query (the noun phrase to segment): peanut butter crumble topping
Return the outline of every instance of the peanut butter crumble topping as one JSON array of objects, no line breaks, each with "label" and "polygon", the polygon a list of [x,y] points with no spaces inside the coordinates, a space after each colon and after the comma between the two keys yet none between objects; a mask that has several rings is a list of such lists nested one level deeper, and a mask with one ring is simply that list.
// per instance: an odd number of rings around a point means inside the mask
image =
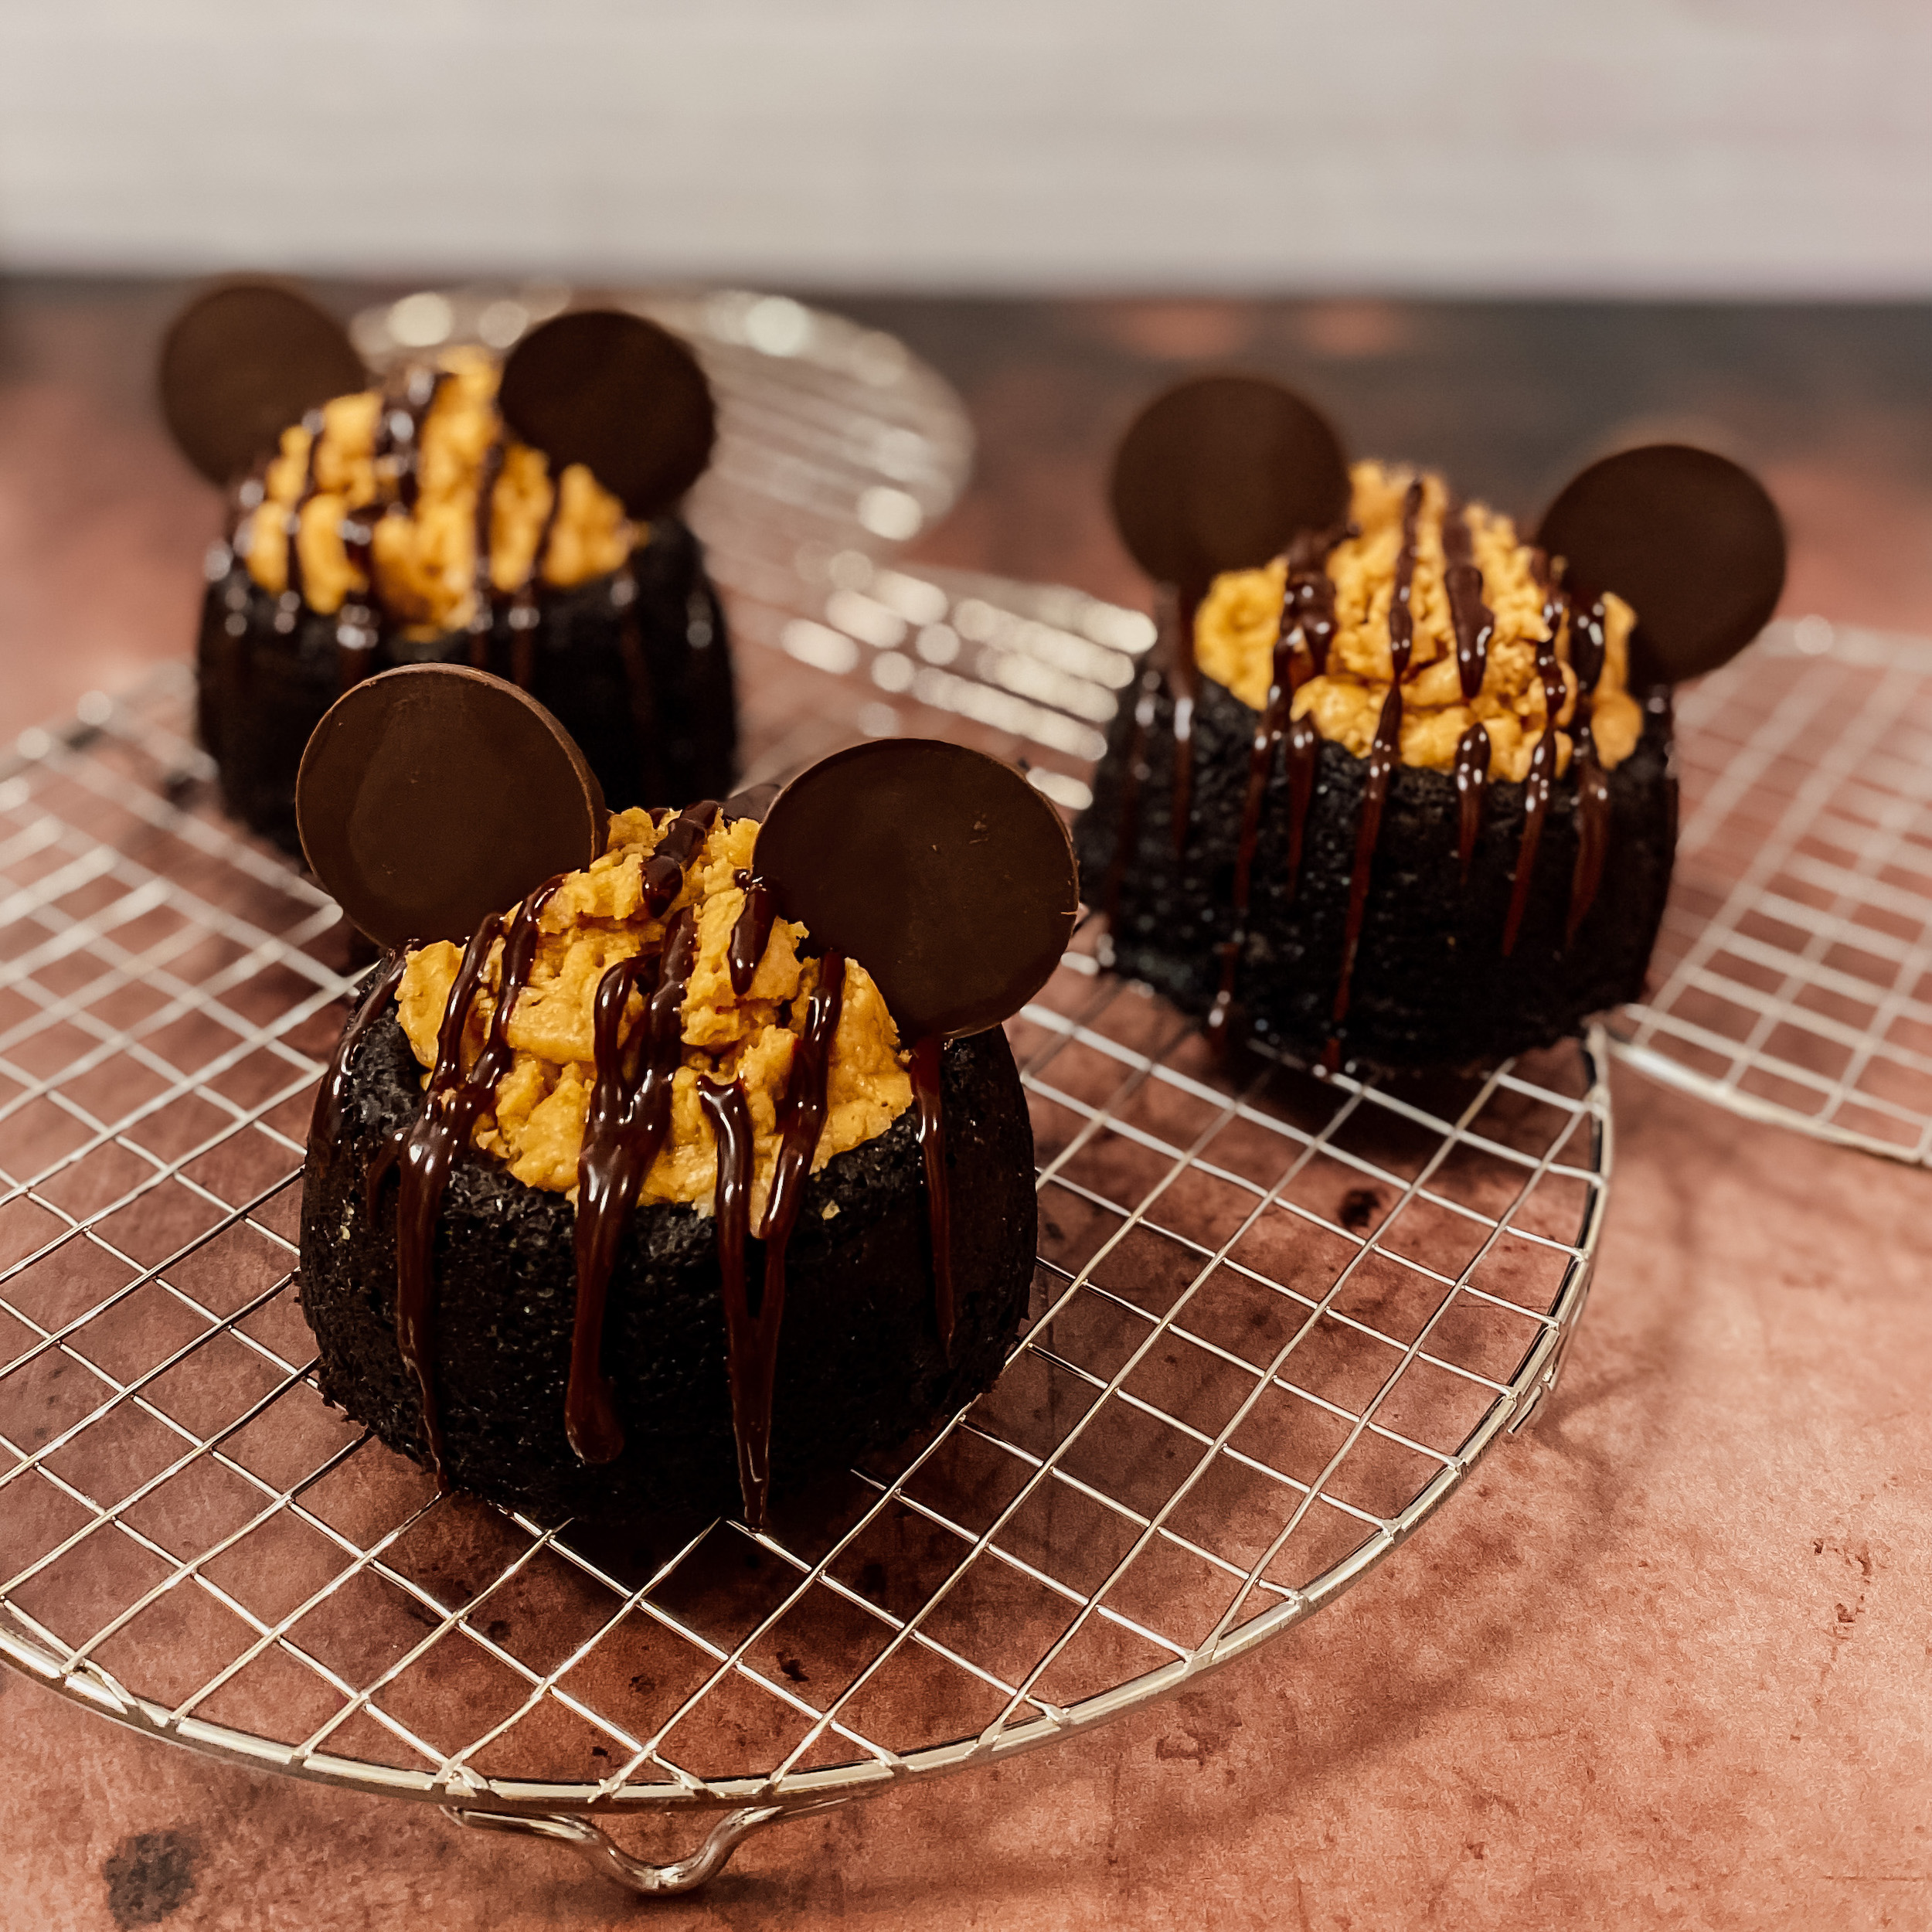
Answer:
[{"label": "peanut butter crumble topping", "polygon": [[[490,583],[505,595],[533,580],[565,589],[617,569],[644,535],[583,464],[570,464],[554,485],[543,453],[504,437],[495,401],[500,366],[482,351],[457,349],[441,358],[442,380],[422,421],[413,457],[414,505],[406,504],[402,485],[412,446],[377,454],[385,397],[372,390],[337,397],[322,406],[319,438],[301,423],[287,429],[264,478],[264,498],[249,519],[241,543],[254,583],[277,596],[289,587],[287,520],[300,505],[297,545],[303,599],[316,612],[333,614],[349,597],[371,594],[369,576],[352,555],[342,526],[351,513],[361,513],[372,526],[370,553],[376,598],[410,635],[426,637],[464,628],[477,612],[478,498],[490,451],[501,441],[502,461],[491,490],[488,547]],[[535,554],[548,526],[543,558]]]},{"label": "peanut butter crumble topping", "polygon": [[[1531,754],[1549,723],[1536,648],[1549,637],[1531,548],[1519,541],[1512,521],[1475,503],[1463,509],[1494,627],[1482,686],[1473,701],[1462,696],[1445,576],[1442,527],[1451,502],[1441,478],[1424,473],[1412,585],[1413,649],[1403,685],[1402,763],[1449,772],[1461,736],[1475,723],[1485,726],[1491,747],[1490,777],[1520,782],[1529,774]],[[1393,663],[1388,621],[1402,537],[1403,496],[1417,472],[1369,461],[1352,466],[1350,519],[1358,531],[1329,553],[1325,568],[1335,589],[1336,631],[1324,674],[1310,679],[1294,695],[1292,716],[1311,717],[1321,736],[1366,757],[1389,686]],[[1199,668],[1255,711],[1266,706],[1288,570],[1284,560],[1217,577],[1197,613],[1194,649]],[[1642,711],[1626,687],[1631,609],[1614,595],[1604,598],[1604,667],[1591,701],[1590,726],[1600,762],[1607,770],[1630,755],[1642,733]],[[1578,694],[1565,620],[1556,641],[1566,692],[1556,720],[1558,773],[1568,769]]]},{"label": "peanut butter crumble topping", "polygon": [[[685,906],[696,908],[699,949],[682,1008],[682,1064],[673,1078],[672,1128],[638,1198],[688,1202],[710,1211],[717,1172],[715,1143],[697,1097],[699,1076],[743,1083],[757,1134],[750,1224],[760,1226],[781,1137],[777,1115],[820,963],[798,955],[804,926],[777,919],[745,998],[734,995],[726,950],[745,898],[737,879],[750,867],[758,826],[749,819],[713,824],[701,855],[685,870],[682,892],[659,920],[643,917],[643,867],[667,827],[640,808],[612,817],[604,855],[566,879],[542,910],[538,955],[506,1029],[515,1058],[473,1134],[474,1145],[502,1160],[520,1182],[574,1196],[586,1113],[595,1076],[593,1002],[605,971],[624,958],[662,951],[669,921]],[[855,961],[846,963],[842,1011],[830,1056],[826,1117],[812,1169],[884,1131],[911,1103],[912,1090],[893,1020],[870,976]],[[427,1070],[435,1061],[437,1034],[462,950],[444,940],[410,953],[397,994],[398,1015],[416,1057]],[[500,940],[468,1015],[464,1058],[466,1068],[481,1045],[493,1014],[502,959]],[[644,1000],[632,994],[628,1024],[638,1023]]]}]

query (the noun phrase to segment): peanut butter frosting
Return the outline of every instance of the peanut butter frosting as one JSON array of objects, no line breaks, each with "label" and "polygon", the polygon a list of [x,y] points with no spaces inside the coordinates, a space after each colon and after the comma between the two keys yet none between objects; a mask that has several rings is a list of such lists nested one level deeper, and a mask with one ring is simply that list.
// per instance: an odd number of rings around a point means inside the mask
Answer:
[{"label": "peanut butter frosting", "polygon": [[[373,389],[333,398],[307,422],[287,429],[263,478],[264,498],[237,535],[253,581],[276,596],[290,587],[288,522],[295,516],[300,591],[311,610],[333,614],[350,596],[374,596],[410,636],[426,637],[466,627],[477,612],[478,504],[493,451],[501,448],[488,510],[488,578],[505,596],[536,581],[565,589],[617,569],[645,535],[582,464],[569,465],[554,484],[542,452],[505,437],[495,403],[501,366],[483,351],[448,350],[437,366],[435,392],[414,438],[399,443],[383,435],[383,416],[395,399]],[[366,570],[353,553],[342,526],[352,515],[370,525]]]},{"label": "peanut butter frosting", "polygon": [[[1457,509],[1440,476],[1423,472],[1411,591],[1414,644],[1403,685],[1400,753],[1403,764],[1449,772],[1461,736],[1475,723],[1484,725],[1490,745],[1490,777],[1520,782],[1529,775],[1532,753],[1549,723],[1536,648],[1550,638],[1536,553],[1519,540],[1512,520],[1476,503]],[[1310,679],[1294,694],[1292,716],[1310,718],[1321,736],[1366,757],[1390,682],[1393,661],[1388,627],[1403,531],[1403,498],[1417,471],[1367,461],[1352,467],[1351,531],[1328,554],[1325,568],[1334,588],[1336,629],[1323,674]],[[1289,568],[1284,558],[1264,566],[1218,576],[1196,614],[1194,645],[1198,667],[1257,713],[1266,706]],[[1604,598],[1604,663],[1590,702],[1590,726],[1600,763],[1607,770],[1631,754],[1642,733],[1642,709],[1627,689],[1629,636],[1635,619],[1629,607],[1612,594]],[[1451,514],[1465,518],[1493,627],[1482,685],[1472,701],[1462,696],[1445,573],[1443,522]],[[1558,773],[1568,769],[1579,694],[1565,617],[1555,643],[1566,695],[1555,720]]]},{"label": "peanut butter frosting", "polygon": [[[698,1098],[699,1077],[743,1084],[756,1134],[750,1225],[761,1225],[781,1141],[777,1113],[821,964],[798,954],[804,927],[777,918],[744,997],[733,993],[727,949],[741,910],[758,828],[752,820],[715,821],[675,899],[656,920],[644,916],[644,866],[673,820],[637,808],[611,818],[605,852],[586,870],[568,875],[540,912],[537,956],[506,1029],[515,1058],[471,1138],[525,1184],[575,1196],[586,1114],[596,1073],[593,1008],[600,981],[621,960],[662,951],[670,922],[686,906],[696,909],[697,954],[682,1009],[682,1064],[673,1077],[672,1126],[638,1198],[712,1207],[716,1176],[716,1146]],[[884,1131],[913,1100],[896,1025],[872,979],[855,961],[845,966],[842,1005],[829,1060],[827,1111],[811,1170]],[[410,953],[396,995],[400,1019],[416,1058],[426,1070],[434,1066],[444,1009],[462,957],[460,947],[441,940]],[[502,966],[500,938],[468,1017],[463,1061],[466,1071],[487,1035]],[[645,1002],[632,993],[628,1025],[638,1024]]]}]

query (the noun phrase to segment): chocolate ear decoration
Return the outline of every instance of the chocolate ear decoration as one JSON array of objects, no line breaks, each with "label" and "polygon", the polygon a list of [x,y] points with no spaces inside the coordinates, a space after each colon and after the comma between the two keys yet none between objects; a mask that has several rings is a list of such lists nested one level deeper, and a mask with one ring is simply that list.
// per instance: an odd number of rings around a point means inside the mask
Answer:
[{"label": "chocolate ear decoration", "polygon": [[898,739],[863,744],[826,758],[791,782],[769,809],[758,833],[754,864],[784,917],[803,922],[816,944],[841,949],[872,974],[908,1044],[927,1037],[957,1038],[999,1025],[1036,992],[1060,962],[1078,911],[1078,876],[1067,832],[1056,811],[1013,767],[977,752],[940,741]]},{"label": "chocolate ear decoration", "polygon": [[176,316],[164,338],[157,369],[162,415],[182,453],[210,481],[226,486],[276,444],[281,433],[323,402],[365,387],[367,373],[342,325],[291,287],[266,280],[226,282],[200,294]]},{"label": "chocolate ear decoration", "polygon": [[1124,544],[1149,577],[1198,597],[1219,571],[1260,566],[1280,553],[1298,530],[1325,528],[1345,516],[1351,494],[1346,460],[1334,429],[1311,405],[1277,383],[1260,377],[1225,374],[1191,379],[1166,391],[1145,409],[1125,434],[1114,459],[1110,492],[1113,514]]},{"label": "chocolate ear decoration", "polygon": [[519,341],[505,363],[498,400],[503,418],[519,439],[544,452],[556,470],[581,462],[640,521],[669,509],[692,485],[708,464],[716,430],[714,406],[705,375],[689,346],[657,325],[624,311],[586,310],[566,313],[537,328]]},{"label": "chocolate ear decoration", "polygon": [[465,667],[440,664],[399,667],[364,680],[335,702],[311,736],[298,776],[297,812],[303,849],[315,875],[358,927],[382,946],[469,937],[487,913],[506,910],[553,874],[583,868],[603,852],[606,816],[601,790],[574,741],[548,711],[509,682]]},{"label": "chocolate ear decoration", "polygon": [[1638,620],[1632,645],[1637,683],[1677,682],[1716,669],[1753,640],[1771,617],[1784,587],[1786,539],[1776,506],[1760,482],[1739,466],[1709,451],[1681,444],[1653,444],[1624,451],[1590,465],[1566,485],[1543,516],[1536,542],[1553,557],[1564,560],[1566,587],[1587,597],[1613,591],[1631,606]]}]

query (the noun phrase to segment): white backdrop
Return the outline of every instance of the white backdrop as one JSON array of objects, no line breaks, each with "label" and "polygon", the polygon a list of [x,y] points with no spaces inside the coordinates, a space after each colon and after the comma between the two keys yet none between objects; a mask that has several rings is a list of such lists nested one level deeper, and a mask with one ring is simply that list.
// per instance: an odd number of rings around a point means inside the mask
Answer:
[{"label": "white backdrop", "polygon": [[169,269],[250,264],[413,274],[506,270],[920,287],[1907,294],[1932,293],[1932,5],[1904,0],[0,0],[0,267]]}]

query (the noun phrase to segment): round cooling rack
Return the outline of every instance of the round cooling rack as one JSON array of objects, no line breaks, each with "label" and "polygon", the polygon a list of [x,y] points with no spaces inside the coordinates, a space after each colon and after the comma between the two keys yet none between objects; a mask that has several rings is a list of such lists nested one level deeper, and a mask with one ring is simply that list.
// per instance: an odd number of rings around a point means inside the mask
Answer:
[{"label": "round cooling rack", "polygon": [[1920,1165],[1932,1158],[1932,641],[1880,634],[1809,617],[1777,625],[1730,665],[1679,694],[1676,728],[1682,804],[1674,884],[1648,978],[1653,993],[1611,1020],[1613,1050],[1646,1072],[1740,1114]]},{"label": "round cooling rack", "polygon": [[[1586,1297],[1610,1180],[1611,1117],[1599,1038],[1467,1078],[1377,1087],[1264,1063],[1224,1073],[1190,1024],[1077,949],[1013,1027],[1038,1140],[1041,1240],[1030,1322],[996,1386],[930,1440],[866,1465],[781,1509],[765,1534],[727,1521],[665,1526],[642,1537],[523,1519],[451,1495],[322,1403],[291,1274],[310,1098],[352,990],[335,910],[308,882],[223,828],[189,729],[185,669],[22,741],[0,770],[0,1656],[122,1723],[234,1762],[442,1805],[463,1823],[566,1842],[638,1891],[688,1889],[759,1827],[1062,1739],[1185,1686],[1318,1611],[1420,1526],[1552,1386]],[[590,1815],[719,1811],[693,1856],[662,1867],[621,1852]]]}]

